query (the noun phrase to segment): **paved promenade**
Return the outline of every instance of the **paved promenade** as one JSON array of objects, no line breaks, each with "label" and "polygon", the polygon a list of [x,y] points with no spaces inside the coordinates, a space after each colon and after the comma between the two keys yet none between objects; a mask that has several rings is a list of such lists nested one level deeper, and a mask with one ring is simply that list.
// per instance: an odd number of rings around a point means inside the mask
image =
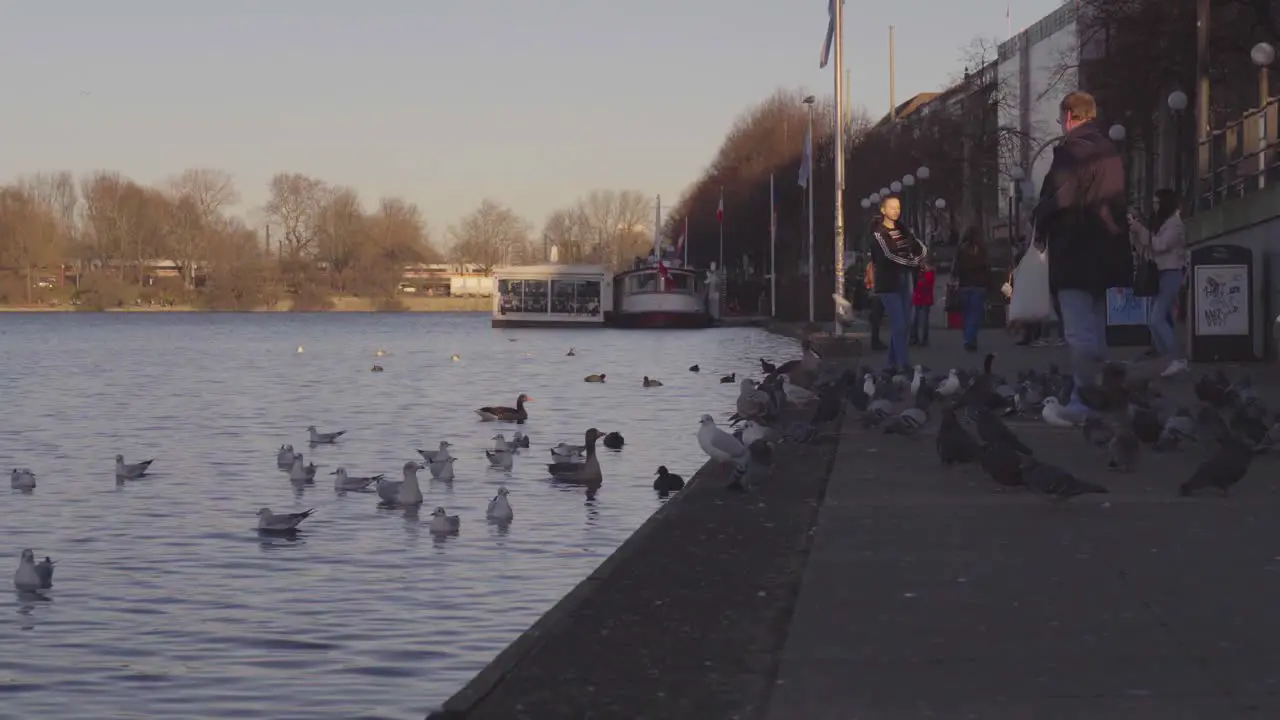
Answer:
[{"label": "paved promenade", "polygon": [[[1062,505],[1029,493],[999,493],[976,466],[945,469],[936,458],[933,433],[908,438],[844,429],[769,705],[768,720],[1058,720],[1224,720],[1228,718],[1280,718],[1280,457],[1261,457],[1231,497],[1178,498],[1176,490],[1202,456],[1196,451],[1151,455],[1133,476],[1107,472],[1104,459],[1074,431],[1054,429],[1038,421],[1016,421],[1009,424],[1042,457],[1111,488],[1112,495],[1086,496]],[[1066,360],[1062,348],[1017,348],[999,331],[985,332],[979,343],[999,352],[995,370],[1007,373]],[[935,347],[916,353],[912,360],[939,368],[976,366],[982,358],[960,351],[958,333],[934,331]],[[1252,364],[1261,394],[1280,408],[1280,371]],[[1190,398],[1194,373],[1166,385],[1172,396]]]}]

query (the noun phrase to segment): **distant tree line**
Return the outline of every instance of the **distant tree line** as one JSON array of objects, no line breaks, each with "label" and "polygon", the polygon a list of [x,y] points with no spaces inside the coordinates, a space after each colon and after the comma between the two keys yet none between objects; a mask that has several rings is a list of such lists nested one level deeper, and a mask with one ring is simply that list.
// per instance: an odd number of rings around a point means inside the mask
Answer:
[{"label": "distant tree line", "polygon": [[[589,262],[621,267],[652,245],[653,203],[637,191],[597,191],[550,216],[541,238],[535,238],[531,224],[505,205],[488,199],[446,231],[447,248],[436,246],[419,207],[403,198],[386,197],[369,210],[354,189],[296,173],[279,173],[270,180],[268,199],[259,210],[263,221],[252,227],[232,212],[241,198],[230,173],[196,167],[151,187],[106,170],[79,179],[66,172],[32,174],[0,187],[0,304],[74,303],[89,310],[158,302],[227,310],[271,308],[284,302],[298,310],[327,310],[336,295],[353,295],[369,299],[378,309],[402,309],[398,293],[408,265],[445,262],[478,265],[483,272],[500,265],[541,262],[555,255],[560,262]],[[175,268],[177,277],[156,278],[159,263]]]}]

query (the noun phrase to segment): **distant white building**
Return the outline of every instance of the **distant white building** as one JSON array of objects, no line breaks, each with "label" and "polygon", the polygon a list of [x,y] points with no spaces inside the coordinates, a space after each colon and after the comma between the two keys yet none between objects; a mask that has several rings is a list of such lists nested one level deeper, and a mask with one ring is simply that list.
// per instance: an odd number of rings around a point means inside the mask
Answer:
[{"label": "distant white building", "polygon": [[[1008,198],[1014,194],[1013,169],[1020,168],[1031,184],[1024,188],[1038,192],[1052,161],[1051,145],[1061,135],[1058,106],[1065,95],[1078,89],[1079,79],[1077,70],[1081,57],[1079,10],[1076,3],[1068,2],[999,45],[997,70],[1002,98],[999,121],[1001,126],[1018,130],[1022,139],[1014,153],[1005,152],[1001,159],[1000,218],[1006,226],[1010,219]],[[1024,208],[1035,199],[1024,200]]]}]

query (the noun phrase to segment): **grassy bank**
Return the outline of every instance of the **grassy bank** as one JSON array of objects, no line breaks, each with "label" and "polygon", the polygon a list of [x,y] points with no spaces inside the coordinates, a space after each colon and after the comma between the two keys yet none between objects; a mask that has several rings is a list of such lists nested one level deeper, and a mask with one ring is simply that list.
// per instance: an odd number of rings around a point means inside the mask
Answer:
[{"label": "grassy bank", "polygon": [[[492,298],[434,297],[402,297],[403,312],[491,312]],[[370,312],[378,310],[374,302],[364,298],[350,297],[333,297],[333,307],[327,312]],[[0,312],[58,312],[89,311],[82,307],[65,304],[55,305],[0,305]],[[119,308],[107,308],[104,312],[124,312],[139,313],[162,312],[201,312],[203,308],[181,304],[170,306],[127,306]],[[293,307],[286,301],[274,307],[258,309],[254,312],[291,312]]]},{"label": "grassy bank", "polygon": [[508,720],[591,717],[726,718],[755,716],[767,706],[808,553],[810,537],[834,458],[836,444],[780,445],[774,477],[746,495],[727,491],[709,466],[698,472],[694,482],[660,509],[608,559],[428,719]]}]

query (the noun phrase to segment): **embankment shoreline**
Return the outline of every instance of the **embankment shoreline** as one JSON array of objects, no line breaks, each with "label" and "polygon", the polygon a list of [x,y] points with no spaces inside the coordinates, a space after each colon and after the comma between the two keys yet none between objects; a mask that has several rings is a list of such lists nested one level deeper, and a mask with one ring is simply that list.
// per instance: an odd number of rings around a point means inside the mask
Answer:
[{"label": "embankment shoreline", "polygon": [[807,560],[813,529],[835,458],[836,442],[823,443],[779,446],[774,476],[747,494],[727,491],[715,465],[703,465],[683,492],[674,495],[606,560],[429,717],[428,720],[546,720],[550,718],[745,718],[765,711]]},{"label": "embankment shoreline", "polygon": [[[492,312],[492,298],[439,297],[401,298],[403,308],[391,310],[379,310],[371,300],[353,297],[334,297],[332,309],[313,311],[336,313],[346,312],[357,313],[384,312],[428,313],[437,312]],[[49,313],[72,312],[147,313],[196,313],[217,312],[266,313],[295,312],[287,302],[274,307],[242,311],[230,311],[210,310],[190,305],[158,306],[129,306],[99,310],[64,304],[60,305],[0,305],[0,313]]]}]

